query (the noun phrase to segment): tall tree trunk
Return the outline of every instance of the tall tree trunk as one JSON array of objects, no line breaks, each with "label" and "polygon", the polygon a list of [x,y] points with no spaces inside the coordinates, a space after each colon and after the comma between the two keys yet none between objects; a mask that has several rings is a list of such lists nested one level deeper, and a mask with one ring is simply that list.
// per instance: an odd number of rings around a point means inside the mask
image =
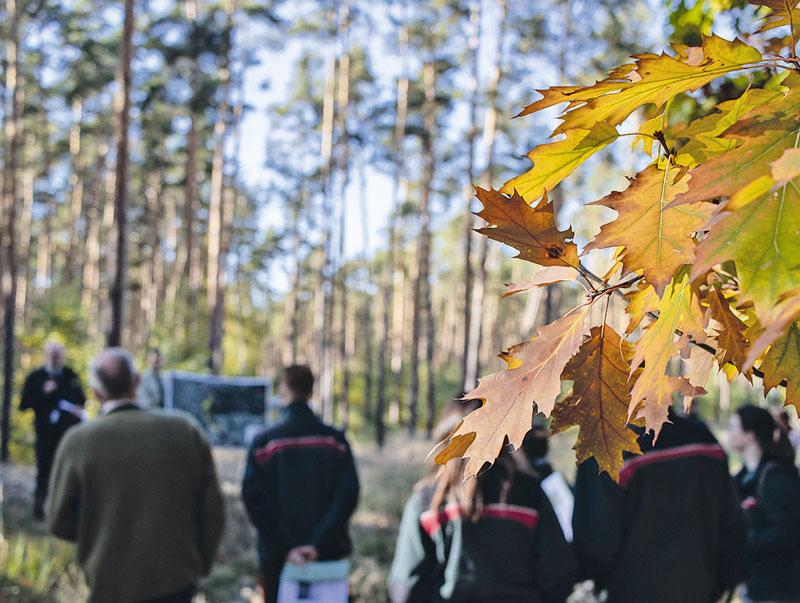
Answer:
[{"label": "tall tree trunk", "polygon": [[[316,294],[315,309],[318,350],[319,391],[320,413],[326,422],[332,422],[333,416],[332,318],[332,279],[330,273],[331,249],[331,226],[329,220],[323,220],[322,239],[320,247],[319,276]],[[322,198],[322,213],[326,216],[331,216],[331,185],[333,132],[334,122],[335,79],[336,63],[333,32],[335,14],[332,9],[327,12],[328,35],[325,64],[325,86],[323,104],[321,150],[322,160],[321,180]]]},{"label": "tall tree trunk", "polygon": [[233,17],[235,9],[235,0],[228,0],[225,7],[226,13],[226,24],[224,36],[223,63],[220,73],[221,87],[221,101],[218,111],[218,116],[214,131],[215,144],[212,164],[208,235],[208,265],[207,286],[208,308],[210,316],[209,325],[209,370],[216,375],[222,367],[222,342],[224,317],[223,308],[224,290],[220,276],[225,259],[221,252],[221,245],[223,221],[223,196],[224,148],[228,117],[231,59],[231,51],[233,32]]},{"label": "tall tree trunk", "polygon": [[419,350],[423,328],[426,308],[430,307],[429,265],[430,245],[430,200],[432,183],[434,172],[434,156],[433,147],[435,136],[436,109],[435,104],[435,86],[436,82],[435,65],[434,61],[427,61],[423,67],[423,75],[425,91],[424,114],[424,132],[422,136],[422,151],[424,164],[420,203],[420,230],[415,279],[413,288],[412,332],[409,386],[409,409],[408,430],[410,434],[416,434],[419,411]]},{"label": "tall tree trunk", "polygon": [[470,18],[471,30],[468,42],[468,62],[471,68],[470,81],[470,123],[467,140],[468,166],[467,174],[468,182],[464,188],[466,214],[465,221],[464,258],[465,262],[464,285],[463,345],[462,356],[462,371],[461,375],[464,392],[471,388],[470,373],[469,363],[471,347],[470,347],[473,275],[472,256],[473,228],[474,218],[472,210],[472,204],[475,169],[474,165],[477,130],[477,116],[479,69],[478,57],[480,38],[481,4],[480,0],[473,0],[470,4]]},{"label": "tall tree trunk", "polygon": [[363,162],[359,166],[359,187],[360,207],[363,245],[361,267],[367,279],[368,285],[365,289],[361,311],[360,322],[363,326],[362,336],[364,355],[364,399],[363,414],[366,423],[373,419],[373,383],[374,365],[373,348],[374,330],[372,311],[372,274],[369,268],[368,258],[370,257],[369,232],[366,177]]},{"label": "tall tree trunk", "polygon": [[[464,390],[469,391],[474,387],[481,372],[481,349],[483,310],[487,287],[488,265],[490,261],[488,236],[480,239],[480,248],[478,256],[478,273],[472,293],[472,312],[469,325],[469,348],[466,377],[464,383]],[[494,180],[494,148],[498,107],[498,93],[502,75],[504,59],[504,41],[507,22],[507,0],[499,0],[501,10],[501,14],[494,69],[488,88],[488,103],[484,126],[483,138],[487,148],[487,164],[482,176],[482,185],[487,188]]]},{"label": "tall tree trunk", "polygon": [[[86,257],[84,265],[82,281],[81,309],[84,316],[96,316],[96,305],[99,299],[100,273],[99,267],[100,259],[100,208],[104,205],[103,186],[103,178],[106,168],[108,144],[102,143],[97,146],[94,174],[91,184],[86,210]],[[97,320],[90,320],[89,324],[90,338],[97,336],[96,329]]]},{"label": "tall tree trunk", "polygon": [[161,248],[161,230],[163,186],[163,172],[160,167],[147,176],[147,186],[145,192],[149,218],[147,238],[150,251],[149,268],[143,275],[144,282],[142,302],[145,322],[145,336],[149,338],[156,326],[160,296],[160,289],[163,276],[163,256]]},{"label": "tall tree trunk", "polygon": [[114,203],[116,244],[113,285],[110,292],[111,310],[111,322],[107,340],[107,346],[122,346],[122,333],[124,322],[124,300],[127,283],[127,237],[128,167],[129,157],[128,140],[130,120],[130,101],[132,81],[131,65],[133,53],[132,41],[134,26],[134,0],[125,0],[125,15],[120,53],[120,65],[119,70],[121,82],[118,100],[119,137],[117,149]]},{"label": "tall tree trunk", "polygon": [[[391,339],[392,326],[390,318],[399,316],[393,308],[396,304],[393,298],[395,268],[397,249],[397,233],[396,228],[401,203],[407,198],[408,183],[405,171],[405,134],[407,117],[409,80],[407,75],[408,33],[407,28],[404,24],[400,30],[400,44],[404,62],[402,77],[398,80],[397,87],[396,121],[393,143],[395,191],[392,212],[389,218],[388,251],[382,277],[382,317],[379,330],[378,377],[375,413],[375,432],[377,445],[382,447],[385,442],[385,418],[388,396],[387,368],[395,372],[395,347]],[[390,351],[392,357],[387,367],[387,361]]]},{"label": "tall tree trunk", "polygon": [[72,284],[76,272],[75,263],[79,260],[77,251],[79,244],[78,224],[83,210],[84,170],[81,143],[81,133],[83,110],[83,100],[78,96],[73,99],[72,106],[72,114],[73,122],[70,130],[69,147],[71,159],[71,172],[69,178],[71,190],[70,216],[68,230],[68,246],[65,252],[64,281],[67,285]]},{"label": "tall tree trunk", "polygon": [[19,25],[16,0],[7,0],[6,5],[8,28],[6,46],[6,55],[7,61],[6,76],[5,140],[6,146],[3,175],[3,206],[4,224],[0,238],[2,245],[2,265],[3,269],[2,288],[4,311],[3,331],[4,335],[2,422],[0,429],[0,460],[6,462],[9,458],[10,424],[11,405],[14,386],[13,382],[15,363],[15,321],[17,274],[16,239],[16,211],[18,150],[22,123],[21,83],[19,75],[18,45]]},{"label": "tall tree trunk", "polygon": [[349,141],[348,118],[350,82],[349,29],[349,6],[347,0],[343,0],[340,5],[339,32],[344,49],[339,60],[338,81],[338,116],[340,141],[338,166],[340,174],[340,183],[339,196],[340,202],[339,255],[338,285],[340,304],[339,360],[342,376],[339,397],[340,414],[339,425],[346,430],[349,422],[349,400],[350,378],[349,356],[347,348],[348,330],[348,296],[346,251],[345,247],[348,206],[347,190],[349,183],[350,168],[349,163]]},{"label": "tall tree trunk", "polygon": [[16,306],[16,312],[17,318],[21,324],[27,324],[28,291],[31,271],[29,262],[32,235],[31,234],[32,211],[34,199],[35,163],[34,149],[36,140],[33,132],[27,132],[25,138],[25,147],[27,151],[22,174],[23,198],[23,205],[21,217],[19,243],[19,257],[23,260],[18,275]]}]

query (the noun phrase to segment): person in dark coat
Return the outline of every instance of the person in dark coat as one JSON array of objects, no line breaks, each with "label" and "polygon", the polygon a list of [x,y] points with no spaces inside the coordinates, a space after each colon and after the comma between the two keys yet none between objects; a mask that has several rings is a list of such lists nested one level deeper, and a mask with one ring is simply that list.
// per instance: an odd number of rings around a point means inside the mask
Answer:
[{"label": "person in dark coat", "polygon": [[575,548],[580,559],[582,578],[594,580],[598,589],[607,589],[609,601],[616,603],[715,603],[724,593],[736,587],[744,572],[744,524],[733,482],[729,474],[726,454],[704,423],[693,417],[682,417],[670,411],[670,422],[666,423],[655,441],[652,433],[636,427],[643,455],[630,455],[625,459],[617,484],[605,473],[600,473],[593,457],[579,465],[576,481],[573,523]]},{"label": "person in dark coat", "polygon": [[328,561],[346,558],[351,553],[352,545],[349,533],[349,520],[356,507],[359,491],[359,483],[351,449],[343,433],[322,423],[307,405],[313,390],[314,378],[308,366],[295,365],[284,371],[278,388],[284,405],[279,423],[256,436],[249,450],[242,488],[242,496],[247,513],[257,532],[260,569],[259,581],[267,603],[276,601],[281,572],[285,562],[303,565],[311,560]]},{"label": "person in dark coat", "polygon": [[[458,602],[531,603],[564,601],[574,584],[577,562],[563,534],[551,505],[541,488],[536,474],[522,472],[515,456],[504,449],[493,466],[475,478],[463,481],[464,459],[455,459],[418,483],[404,510],[389,579],[390,598],[395,603]],[[460,402],[454,402],[444,411],[438,432],[445,437],[456,427],[469,407]]]},{"label": "person in dark coat", "polygon": [[33,511],[35,520],[44,520],[44,503],[47,497],[49,480],[54,456],[59,442],[69,428],[81,421],[75,412],[86,403],[80,380],[76,373],[64,364],[64,347],[56,342],[48,342],[44,349],[44,365],[27,376],[24,383],[19,410],[24,411],[30,409],[34,411],[34,419],[36,442],[37,475]]},{"label": "person in dark coat", "polygon": [[793,451],[784,433],[767,410],[749,404],[738,408],[731,418],[728,431],[728,444],[743,457],[744,467],[735,477],[747,526],[747,594],[751,601],[800,601],[800,487],[800,476],[793,464]]}]

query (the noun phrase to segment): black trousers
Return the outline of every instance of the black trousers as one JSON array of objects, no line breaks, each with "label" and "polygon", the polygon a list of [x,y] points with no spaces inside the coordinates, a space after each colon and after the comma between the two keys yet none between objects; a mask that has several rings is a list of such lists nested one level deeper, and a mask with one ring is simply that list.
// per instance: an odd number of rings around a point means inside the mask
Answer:
[{"label": "black trousers", "polygon": [[177,592],[146,600],[139,602],[140,603],[191,603],[197,587],[193,585],[189,587]]},{"label": "black trousers", "polygon": [[282,565],[270,565],[262,564],[260,568],[258,579],[258,585],[262,590],[265,603],[276,603],[281,572],[282,572]]},{"label": "black trousers", "polygon": [[37,434],[36,449],[37,473],[34,497],[34,505],[40,509],[42,508],[47,497],[49,481],[56,449],[63,434],[53,435],[45,435],[41,436]]}]

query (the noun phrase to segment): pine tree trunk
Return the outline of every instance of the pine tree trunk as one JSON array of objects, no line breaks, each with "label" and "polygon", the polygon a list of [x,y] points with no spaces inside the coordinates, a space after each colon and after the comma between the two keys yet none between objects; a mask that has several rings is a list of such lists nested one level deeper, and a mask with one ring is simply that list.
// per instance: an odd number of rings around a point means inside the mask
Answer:
[{"label": "pine tree trunk", "polygon": [[231,49],[233,37],[233,15],[235,11],[235,0],[229,0],[226,4],[226,23],[223,54],[223,64],[220,72],[221,88],[221,101],[214,130],[215,145],[212,163],[208,235],[208,264],[207,285],[208,309],[210,314],[209,327],[209,371],[218,375],[222,365],[222,342],[224,317],[223,306],[224,290],[220,276],[225,259],[221,251],[221,245],[223,221],[223,196],[224,148],[228,118],[231,58]]},{"label": "pine tree trunk", "polygon": [[477,113],[479,70],[478,57],[480,38],[481,5],[479,0],[473,0],[470,4],[470,19],[471,31],[468,42],[468,62],[471,68],[470,81],[470,122],[467,141],[468,165],[467,174],[468,182],[464,189],[466,214],[465,221],[464,258],[465,262],[464,287],[463,341],[461,377],[464,391],[470,389],[473,385],[467,381],[471,376],[469,367],[471,326],[473,275],[472,257],[473,229],[474,218],[472,210],[473,188],[475,182],[474,173],[475,150],[477,133]]},{"label": "pine tree trunk", "polygon": [[69,183],[71,190],[70,216],[68,230],[68,246],[65,252],[64,281],[67,285],[72,283],[76,274],[75,264],[78,259],[77,251],[79,243],[78,225],[83,209],[84,171],[81,142],[81,133],[83,106],[83,100],[79,97],[75,97],[72,103],[72,113],[73,123],[70,130],[69,149],[71,160],[71,172],[69,178]]},{"label": "pine tree trunk", "polygon": [[35,135],[31,132],[27,132],[25,139],[25,147],[27,151],[22,174],[23,200],[23,205],[19,230],[19,255],[22,264],[18,274],[16,305],[16,316],[20,324],[27,324],[28,291],[30,279],[30,260],[32,213],[34,199],[35,161],[34,151],[35,147]]},{"label": "pine tree trunk", "polygon": [[[489,244],[488,237],[481,237],[478,256],[478,273],[472,293],[472,311],[469,327],[469,338],[470,344],[468,356],[466,377],[463,390],[468,391],[474,387],[481,372],[481,356],[482,332],[481,323],[486,319],[483,315],[487,284],[489,256]],[[484,187],[490,186],[494,178],[494,145],[496,134],[496,125],[498,110],[498,93],[501,81],[504,59],[504,41],[507,22],[507,0],[500,0],[501,14],[499,34],[497,39],[496,60],[488,91],[489,104],[484,125],[483,139],[487,147],[487,164],[481,179]]]},{"label": "pine tree trunk", "polygon": [[6,7],[8,28],[6,46],[6,85],[5,138],[6,146],[3,173],[3,208],[4,224],[0,233],[0,241],[2,249],[2,289],[4,310],[3,331],[3,374],[2,419],[0,427],[0,460],[7,462],[9,458],[10,424],[11,406],[14,387],[15,349],[15,323],[17,272],[16,241],[17,172],[18,152],[22,123],[21,83],[19,75],[18,39],[19,33],[19,23],[16,0],[6,0]]},{"label": "pine tree trunk", "polygon": [[116,241],[113,285],[110,292],[111,312],[111,322],[107,340],[107,346],[122,346],[122,334],[124,322],[124,300],[127,283],[127,211],[128,193],[127,189],[128,177],[128,140],[130,120],[130,102],[132,79],[131,63],[133,54],[132,40],[134,27],[134,0],[125,0],[125,15],[120,53],[120,86],[118,120],[119,118],[119,137],[117,151],[114,202],[115,234]]},{"label": "pine tree trunk", "polygon": [[[81,308],[83,316],[96,316],[96,305],[99,298],[100,276],[99,264],[100,260],[100,209],[106,201],[103,196],[103,176],[105,172],[108,148],[104,142],[97,147],[94,174],[91,184],[86,210],[86,259],[84,265],[82,280]],[[96,320],[91,320],[89,324],[89,334],[92,339],[96,336]]]},{"label": "pine tree trunk", "polygon": [[423,67],[423,74],[425,90],[424,116],[424,132],[422,138],[422,149],[424,165],[420,202],[420,234],[413,291],[412,326],[409,389],[409,417],[407,426],[410,434],[416,434],[419,411],[419,354],[426,308],[430,308],[429,269],[430,243],[430,205],[431,189],[434,172],[434,162],[433,143],[435,136],[435,88],[436,78],[434,62],[428,60]]},{"label": "pine tree trunk", "polygon": [[363,325],[361,337],[364,353],[364,395],[363,414],[365,422],[371,421],[373,417],[373,386],[374,364],[373,350],[375,329],[373,324],[372,303],[373,299],[371,292],[373,282],[368,260],[370,256],[367,193],[366,177],[363,162],[359,167],[360,207],[363,245],[361,266],[368,282],[363,298],[363,304],[361,310],[359,322]]}]

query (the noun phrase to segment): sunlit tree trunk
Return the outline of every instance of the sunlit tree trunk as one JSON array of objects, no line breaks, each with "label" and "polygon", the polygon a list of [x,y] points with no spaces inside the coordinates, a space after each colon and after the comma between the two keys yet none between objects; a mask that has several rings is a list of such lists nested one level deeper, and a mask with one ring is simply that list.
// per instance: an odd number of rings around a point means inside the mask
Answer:
[{"label": "sunlit tree trunk", "polygon": [[[487,237],[481,237],[478,256],[478,271],[472,294],[472,312],[469,325],[469,343],[466,377],[463,386],[466,392],[474,387],[478,376],[481,372],[481,356],[482,322],[486,320],[483,310],[487,287],[488,265],[491,260],[489,252],[489,242]],[[483,187],[488,187],[494,182],[494,148],[498,107],[498,93],[501,81],[504,59],[504,41],[507,22],[507,7],[506,0],[499,0],[501,11],[500,27],[497,42],[494,70],[488,88],[488,104],[484,124],[483,139],[487,149],[487,164],[481,179]]]},{"label": "sunlit tree trunk", "polygon": [[472,211],[473,188],[475,183],[475,169],[474,165],[476,140],[478,128],[477,118],[479,67],[478,58],[480,39],[481,5],[480,0],[473,0],[470,4],[470,22],[471,28],[468,43],[468,56],[467,60],[470,67],[470,82],[469,86],[470,102],[470,122],[467,140],[468,165],[467,172],[468,181],[464,188],[465,206],[466,210],[465,223],[464,256],[465,263],[464,282],[464,310],[463,319],[462,380],[464,391],[472,387],[467,378],[475,379],[468,366],[471,352],[470,339],[472,333],[471,324],[473,276],[472,255],[473,229],[474,217]]},{"label": "sunlit tree trunk", "polygon": [[27,151],[22,172],[23,202],[20,227],[19,246],[19,255],[21,262],[18,278],[16,304],[16,312],[17,320],[22,324],[27,324],[28,312],[28,293],[30,278],[30,252],[32,236],[31,232],[32,222],[32,211],[34,199],[35,161],[35,135],[31,132],[27,132],[25,138],[25,147]]},{"label": "sunlit tree trunk", "polygon": [[128,140],[130,120],[130,101],[132,81],[131,63],[133,52],[132,40],[134,27],[134,0],[126,0],[122,40],[120,52],[120,90],[118,98],[119,137],[117,149],[114,203],[116,244],[114,270],[114,278],[110,293],[111,309],[111,322],[106,345],[113,346],[122,345],[122,331],[124,323],[124,299],[127,282],[127,212],[128,192],[127,188],[128,178]]},{"label": "sunlit tree trunk", "polygon": [[[374,358],[373,352],[375,328],[373,322],[372,303],[373,299],[370,291],[373,280],[369,267],[368,258],[370,257],[369,230],[366,177],[363,163],[359,166],[360,180],[360,208],[363,244],[361,268],[367,278],[369,285],[364,296],[359,321],[363,326],[362,336],[364,355],[364,405],[363,412],[365,421],[370,421],[373,417],[373,395]],[[382,357],[379,361],[383,364],[384,360]]]},{"label": "sunlit tree trunk", "polygon": [[[107,144],[102,143],[97,146],[94,174],[90,187],[86,210],[86,259],[84,264],[81,303],[82,312],[84,316],[96,316],[97,303],[99,298],[100,276],[100,209],[108,200],[104,199],[103,192],[103,177],[105,173],[108,149]],[[90,338],[96,337],[97,321],[92,319],[88,324]]]},{"label": "sunlit tree trunk", "polygon": [[[408,105],[409,80],[407,76],[408,32],[406,26],[400,28],[400,45],[404,60],[403,73],[397,84],[397,97],[395,127],[393,143],[394,168],[394,195],[392,212],[389,219],[389,225],[387,257],[382,276],[381,293],[382,318],[379,324],[378,377],[375,413],[375,431],[377,445],[382,446],[385,442],[385,417],[387,406],[389,385],[387,375],[387,369],[391,369],[392,373],[400,370],[399,363],[395,364],[400,355],[395,356],[395,350],[398,343],[397,338],[392,339],[392,316],[396,320],[400,313],[397,310],[397,300],[394,296],[395,278],[395,269],[397,250],[397,226],[400,205],[407,198],[408,182],[405,170],[405,135]],[[391,351],[391,361],[387,361]]]},{"label": "sunlit tree trunk", "polygon": [[15,346],[15,323],[17,275],[16,236],[17,176],[18,150],[21,133],[22,111],[21,83],[18,71],[19,67],[18,52],[19,24],[16,0],[6,0],[7,33],[6,48],[6,65],[5,152],[3,171],[3,210],[4,222],[0,236],[2,251],[2,289],[4,310],[3,331],[3,385],[0,460],[7,462],[9,457],[10,423],[10,413],[14,386]]},{"label": "sunlit tree trunk", "polygon": [[81,145],[83,108],[83,99],[78,96],[73,99],[72,106],[72,117],[73,121],[69,138],[69,148],[71,159],[71,172],[69,178],[69,184],[71,188],[70,216],[68,230],[68,246],[65,252],[64,278],[63,279],[66,284],[72,283],[76,272],[75,264],[79,259],[78,255],[79,239],[78,226],[83,210],[84,175],[83,156]]},{"label": "sunlit tree trunk", "polygon": [[223,222],[223,203],[224,189],[223,182],[224,160],[224,149],[228,116],[231,60],[231,49],[233,37],[233,17],[235,9],[235,0],[229,0],[226,4],[226,24],[224,37],[223,64],[220,71],[221,91],[221,99],[214,131],[215,144],[212,162],[210,203],[209,210],[207,294],[210,318],[209,323],[209,370],[216,375],[222,367],[222,344],[224,313],[224,290],[220,276],[225,258],[221,251],[221,245]]},{"label": "sunlit tree trunk", "polygon": [[[408,408],[409,414],[407,427],[410,434],[416,433],[419,413],[419,350],[423,333],[431,321],[423,322],[426,318],[426,312],[430,307],[429,263],[430,249],[430,202],[432,182],[434,174],[434,158],[433,145],[435,134],[435,87],[436,81],[435,64],[432,60],[423,65],[423,75],[425,91],[424,116],[424,132],[422,136],[422,149],[424,165],[419,209],[420,213],[420,232],[413,292],[412,326]],[[433,333],[429,333],[425,336],[433,339]],[[430,360],[426,354],[426,360]]]}]

